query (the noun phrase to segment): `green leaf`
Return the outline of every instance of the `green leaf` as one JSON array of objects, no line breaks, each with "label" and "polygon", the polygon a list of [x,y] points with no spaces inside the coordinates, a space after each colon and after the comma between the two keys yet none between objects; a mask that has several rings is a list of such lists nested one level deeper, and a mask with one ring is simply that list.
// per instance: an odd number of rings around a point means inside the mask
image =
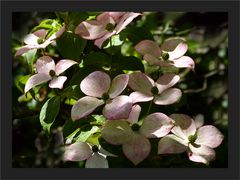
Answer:
[{"label": "green leaf", "polygon": [[80,97],[80,89],[78,85],[72,85],[74,86],[69,86],[63,90],[62,94],[60,95],[63,97],[70,98],[79,99]]},{"label": "green leaf", "polygon": [[59,20],[60,19],[62,21],[67,22],[68,20],[69,13],[67,12],[55,12],[55,13]]},{"label": "green leaf", "polygon": [[33,68],[33,63],[35,59],[35,54],[36,56],[37,49],[33,49],[23,54],[23,56],[31,67],[32,70]]},{"label": "green leaf", "polygon": [[[70,137],[73,136],[73,138],[80,129],[81,123],[82,125],[81,121],[73,121],[70,119],[68,120],[67,120],[63,127],[63,136],[65,139]],[[72,135],[75,134],[74,136]]]},{"label": "green leaf", "polygon": [[18,76],[17,77],[15,83],[16,87],[23,93],[24,93],[24,88],[27,81],[30,77],[32,75],[25,75],[27,76],[20,75]]},{"label": "green leaf", "polygon": [[104,124],[105,121],[106,123],[106,118],[102,115],[92,115],[92,116],[94,119],[94,121],[89,124],[93,124],[102,125]]},{"label": "green leaf", "polygon": [[101,52],[95,52],[91,53],[85,56],[83,61],[83,65],[86,66],[94,66],[98,67],[109,66],[111,63],[111,57],[106,54],[105,54]]},{"label": "green leaf", "polygon": [[113,56],[113,61],[112,68],[124,70],[130,70],[132,71],[139,70],[143,72],[144,72],[144,67],[141,60],[133,56],[129,56],[127,57],[120,55],[115,55],[117,56]]},{"label": "green leaf", "polygon": [[149,27],[128,27],[120,34],[121,39],[124,40],[126,38],[134,44],[135,44],[145,39],[153,40],[153,37],[149,29],[147,28]]},{"label": "green leaf", "polygon": [[108,43],[105,47],[103,48],[106,49],[112,46],[119,46],[123,44],[123,42],[120,38],[120,37],[119,33],[118,35],[115,35],[111,37],[111,41],[110,43],[110,39]]},{"label": "green leaf", "polygon": [[18,102],[27,102],[31,100],[32,98],[32,97],[28,92],[26,95],[24,94],[18,97]]},{"label": "green leaf", "polygon": [[114,145],[110,144],[107,142],[101,137],[98,138],[99,144],[100,144],[102,148],[111,153],[119,156],[124,156],[123,154],[121,145]]},{"label": "green leaf", "polygon": [[56,44],[57,42],[57,48],[59,52],[64,58],[69,59],[76,60],[76,61],[81,59],[81,55],[86,45],[86,43],[87,41],[83,39],[69,31],[66,32],[65,31],[61,37],[57,39]]},{"label": "green leaf", "polygon": [[81,128],[81,132],[76,139],[76,141],[78,141],[85,142],[88,138],[99,130],[100,129],[96,126],[93,126],[90,130],[86,130],[86,131],[82,129]]},{"label": "green leaf", "polygon": [[44,130],[45,130],[49,133],[50,133],[50,129],[56,118],[59,112],[60,108],[60,96],[56,96],[46,101],[42,108],[40,112],[40,122]]},{"label": "green leaf", "polygon": [[53,33],[57,31],[62,27],[60,23],[56,20],[54,19],[47,19],[43,21],[39,24],[39,25],[33,28],[31,32],[34,32],[40,29],[45,29],[49,31],[48,36],[52,35]]},{"label": "green leaf", "polygon": [[88,13],[86,12],[72,12],[68,14],[70,15],[69,16],[68,29],[73,31],[73,33],[77,25],[88,18]]}]

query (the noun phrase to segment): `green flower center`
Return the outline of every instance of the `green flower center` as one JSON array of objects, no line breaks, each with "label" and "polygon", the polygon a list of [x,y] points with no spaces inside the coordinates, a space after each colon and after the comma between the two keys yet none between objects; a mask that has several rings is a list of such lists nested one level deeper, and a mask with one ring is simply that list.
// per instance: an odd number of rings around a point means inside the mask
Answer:
[{"label": "green flower center", "polygon": [[139,125],[135,123],[135,125],[134,123],[131,127],[133,131],[137,131],[141,128],[140,127]]},{"label": "green flower center", "polygon": [[110,23],[108,23],[105,28],[107,31],[112,32],[114,30],[115,26],[114,24]]},{"label": "green flower center", "polygon": [[163,60],[167,61],[169,58],[169,54],[165,52],[163,52],[162,56]]},{"label": "green flower center", "polygon": [[188,140],[190,144],[194,144],[197,138],[197,136],[195,135],[190,135],[188,138]]},{"label": "green flower center", "polygon": [[52,77],[56,76],[56,74],[54,70],[50,70],[49,73],[50,76]]},{"label": "green flower center", "polygon": [[105,102],[106,101],[110,98],[108,94],[106,93],[105,92],[102,96],[102,98]]},{"label": "green flower center", "polygon": [[158,88],[156,86],[152,88],[151,91],[153,95],[157,95],[159,92]]},{"label": "green flower center", "polygon": [[44,41],[44,39],[42,38],[40,38],[37,40],[38,44],[42,44]]},{"label": "green flower center", "polygon": [[94,145],[93,147],[92,145],[92,151],[94,152],[98,152],[99,150],[98,146]]}]

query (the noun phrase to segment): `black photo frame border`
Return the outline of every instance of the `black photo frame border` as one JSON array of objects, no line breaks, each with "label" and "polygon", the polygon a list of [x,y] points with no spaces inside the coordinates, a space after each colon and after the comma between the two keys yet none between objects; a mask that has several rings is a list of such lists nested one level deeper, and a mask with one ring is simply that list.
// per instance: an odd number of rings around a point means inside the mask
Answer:
[{"label": "black photo frame border", "polygon": [[[138,1],[134,0],[130,1],[103,1],[99,0],[73,1],[64,0],[56,1],[49,1],[45,0],[41,1],[1,1],[1,57],[0,61],[1,83],[0,89],[1,97],[1,109],[0,113],[1,117],[1,134],[1,177],[4,179],[69,179],[73,178],[76,179],[153,179],[206,179],[210,178],[219,179],[239,179],[239,154],[240,150],[239,145],[239,130],[240,126],[239,105],[239,68],[240,70],[239,55],[240,39],[239,35],[240,31],[239,24],[240,20],[239,5],[239,1],[155,1]],[[12,168],[12,150],[12,122],[11,118],[12,86],[12,63],[11,42],[12,12],[28,12],[30,11],[52,12],[55,11],[139,11],[173,11],[196,12],[228,12],[229,36],[229,72],[228,76],[229,80],[228,88],[229,96],[229,108],[228,113],[229,125],[228,136],[229,134],[228,145],[228,168],[150,168],[138,168],[134,169],[128,168],[122,169],[118,168],[108,169],[93,169],[43,168]]]}]

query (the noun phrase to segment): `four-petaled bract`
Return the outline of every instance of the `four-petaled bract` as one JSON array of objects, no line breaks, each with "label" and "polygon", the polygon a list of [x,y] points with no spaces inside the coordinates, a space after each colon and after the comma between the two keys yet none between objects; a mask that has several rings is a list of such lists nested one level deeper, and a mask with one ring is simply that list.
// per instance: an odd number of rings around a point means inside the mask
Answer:
[{"label": "four-petaled bract", "polygon": [[158,148],[158,154],[170,154],[181,153],[187,151],[188,156],[191,161],[198,162],[206,164],[210,161],[215,159],[215,151],[212,149],[219,146],[222,142],[223,136],[219,130],[215,127],[211,125],[202,126],[204,122],[195,121],[188,116],[183,114],[173,114],[169,117],[174,120],[174,126],[171,131],[174,134],[170,134],[164,137],[159,141]]},{"label": "four-petaled bract", "polygon": [[[45,48],[50,44],[56,39],[60,37],[64,32],[65,31],[65,27],[61,27],[57,32],[53,34],[47,39],[45,39],[47,34],[47,31],[43,29],[38,30],[33,33],[29,34],[24,38],[24,42],[26,45],[17,50],[15,56],[19,56],[27,52],[32,49],[41,49]],[[43,41],[44,42],[39,42],[39,41]]]},{"label": "four-petaled bract", "polygon": [[79,24],[75,30],[75,33],[82,37],[82,38],[90,40],[95,40],[95,45],[101,48],[102,44],[109,38],[114,35],[119,33],[120,32],[135,18],[140,15],[140,13],[128,12],[104,12],[96,17],[96,20],[90,20],[84,21]]},{"label": "four-petaled bract", "polygon": [[195,64],[193,60],[188,56],[184,56],[184,55],[187,51],[188,47],[186,43],[184,43],[182,39],[176,38],[166,40],[160,48],[154,41],[148,40],[144,40],[140,42],[135,46],[135,50],[141,54],[142,56],[143,54],[143,59],[147,61],[150,65],[157,65],[161,67],[169,67],[173,66],[179,68],[188,68],[194,70],[195,66]]},{"label": "four-petaled bract", "polygon": [[158,105],[167,105],[172,104],[178,101],[181,97],[182,93],[180,89],[176,88],[170,88],[173,86],[178,82],[180,78],[178,75],[172,74],[163,74],[165,75],[159,77],[157,81],[155,82],[149,77],[143,73],[141,72],[136,72],[129,75],[129,83],[128,85],[136,92],[132,92],[130,95],[133,101],[133,103],[140,102],[145,102],[153,100],[154,103]]},{"label": "four-petaled bract", "polygon": [[106,158],[106,156],[111,156],[116,157],[116,155],[114,155],[108,152],[101,147],[100,147],[96,145],[91,145],[85,142],[81,142],[79,141],[70,145],[66,145],[63,157],[64,162],[65,161],[81,161],[86,160],[85,168],[107,168],[109,167],[108,162]]},{"label": "four-petaled bract", "polygon": [[24,92],[26,93],[32,88],[38,85],[48,81],[51,80],[49,84],[49,87],[52,88],[57,88],[62,89],[63,87],[64,82],[68,79],[67,78],[66,76],[58,76],[73,65],[78,63],[76,62],[71,60],[65,59],[60,60],[55,66],[55,64],[54,60],[51,57],[47,56],[41,56],[37,61],[35,65],[36,66],[37,74],[34,75],[29,78],[25,86]]},{"label": "four-petaled bract", "polygon": [[103,110],[103,114],[106,118],[110,120],[119,119],[123,119],[128,117],[132,107],[132,102],[131,98],[125,95],[120,95],[126,87],[128,83],[129,77],[127,74],[121,74],[115,77],[112,81],[109,75],[101,71],[95,71],[82,80],[80,87],[81,91],[88,96],[86,96],[78,100],[76,104],[73,105],[71,112],[71,117],[74,121],[82,118],[88,115],[92,112],[98,107],[105,104]]},{"label": "four-petaled bract", "polygon": [[151,150],[151,146],[150,142],[147,138],[159,138],[164,136],[168,134],[173,126],[172,120],[169,117],[162,113],[155,113],[151,114],[144,118],[143,123],[140,128],[138,121],[141,109],[140,105],[134,105],[128,119],[122,120],[111,121],[107,121],[104,125],[102,131],[102,136],[105,140],[111,144],[116,145],[121,145],[124,153],[126,157],[136,165],[143,161],[146,157],[147,158]]}]

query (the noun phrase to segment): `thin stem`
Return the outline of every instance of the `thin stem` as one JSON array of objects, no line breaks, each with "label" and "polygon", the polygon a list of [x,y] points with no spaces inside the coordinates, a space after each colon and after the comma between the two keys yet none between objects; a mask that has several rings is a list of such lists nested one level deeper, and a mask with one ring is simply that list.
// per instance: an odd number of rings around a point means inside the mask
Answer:
[{"label": "thin stem", "polygon": [[110,69],[109,72],[111,76],[112,74],[112,65],[113,57],[112,46],[113,48],[112,43],[112,37],[109,38],[110,42],[110,52],[111,60],[110,65]]},{"label": "thin stem", "polygon": [[149,106],[147,113],[147,115],[148,115],[150,111],[152,106],[153,100],[151,100]]}]

